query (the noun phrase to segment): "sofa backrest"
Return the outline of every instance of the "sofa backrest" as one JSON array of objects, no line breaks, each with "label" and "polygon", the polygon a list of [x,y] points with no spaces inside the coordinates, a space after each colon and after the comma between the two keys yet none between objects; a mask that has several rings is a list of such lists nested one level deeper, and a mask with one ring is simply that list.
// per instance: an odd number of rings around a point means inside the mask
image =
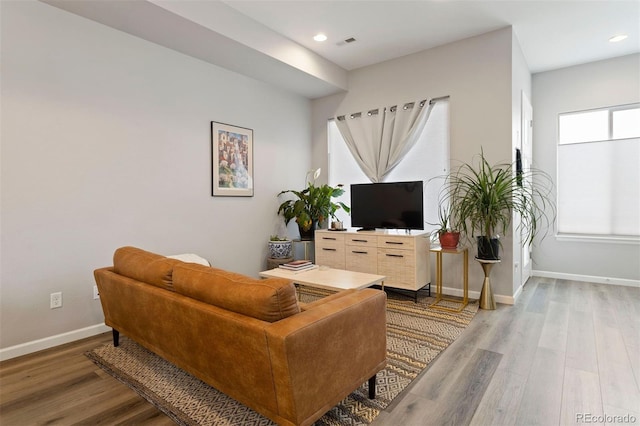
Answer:
[{"label": "sofa backrest", "polygon": [[289,280],[276,278],[264,279],[256,279],[240,274],[219,269],[190,263],[182,263],[173,267],[173,285],[176,292],[215,306],[265,321],[274,322],[300,312],[294,285]]},{"label": "sofa backrest", "polygon": [[173,291],[174,290],[172,277],[173,269],[176,264],[183,263],[178,260],[168,258],[164,256],[146,251],[138,248],[128,246],[119,248],[115,251],[113,260],[115,273],[143,282]]},{"label": "sofa backrest", "polygon": [[300,312],[294,285],[289,280],[276,278],[264,279],[256,279],[240,274],[193,263],[187,263],[137,248],[128,246],[119,248],[114,253],[114,272],[132,279],[170,290],[209,304],[268,322],[274,322]]}]

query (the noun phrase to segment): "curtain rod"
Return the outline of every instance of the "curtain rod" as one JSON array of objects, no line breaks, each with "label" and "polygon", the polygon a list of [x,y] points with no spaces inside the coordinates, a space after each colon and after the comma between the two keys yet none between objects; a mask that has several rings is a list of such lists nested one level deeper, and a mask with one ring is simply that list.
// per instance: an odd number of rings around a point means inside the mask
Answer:
[{"label": "curtain rod", "polygon": [[434,103],[443,100],[448,99],[451,97],[448,95],[439,97],[435,98],[432,98],[429,102],[429,104],[433,104]]},{"label": "curtain rod", "polygon": [[[433,98],[429,100],[429,105],[431,105],[439,101],[446,100],[450,98],[450,95],[445,95],[447,96],[444,96]],[[352,118],[361,116],[362,113],[353,113],[348,115],[350,116],[348,117]],[[377,114],[378,110],[379,109],[375,109],[368,112],[368,115]],[[339,118],[343,118],[347,116],[347,114],[339,116]],[[327,120],[330,121],[334,120],[333,116]],[[396,108],[394,107],[396,106],[392,107],[390,108]],[[410,103],[408,104],[412,104],[414,103]]]}]

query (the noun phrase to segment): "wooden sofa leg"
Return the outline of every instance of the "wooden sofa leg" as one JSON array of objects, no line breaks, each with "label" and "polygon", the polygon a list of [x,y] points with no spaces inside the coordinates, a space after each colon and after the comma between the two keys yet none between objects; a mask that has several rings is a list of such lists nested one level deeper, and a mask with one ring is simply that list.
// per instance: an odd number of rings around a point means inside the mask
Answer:
[{"label": "wooden sofa leg", "polygon": [[376,393],[376,375],[374,375],[374,376],[370,378],[368,382],[369,394],[369,399],[375,399]]},{"label": "wooden sofa leg", "polygon": [[115,330],[117,329],[112,329],[113,341],[114,348],[119,346],[119,331]]}]

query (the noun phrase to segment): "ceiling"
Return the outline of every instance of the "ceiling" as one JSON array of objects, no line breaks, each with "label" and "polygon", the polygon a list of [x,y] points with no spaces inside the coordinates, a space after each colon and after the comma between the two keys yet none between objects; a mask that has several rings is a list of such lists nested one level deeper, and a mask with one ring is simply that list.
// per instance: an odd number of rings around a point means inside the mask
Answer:
[{"label": "ceiling", "polygon": [[[284,1],[262,0],[41,0],[44,2],[237,72],[283,87],[313,99],[347,89],[348,71],[424,50],[509,26],[513,28],[531,72],[540,72],[640,52],[640,1],[553,0],[537,1],[518,0],[502,1],[469,0],[375,1],[352,0],[330,1],[320,0]],[[628,34],[628,39],[618,43],[610,43],[607,39],[618,34]],[[329,38],[320,44],[311,38],[319,31]],[[346,38],[355,38],[356,42],[344,43]]]},{"label": "ceiling", "polygon": [[[225,0],[224,2],[235,9],[348,70],[366,66],[509,26],[513,27],[532,73],[638,52],[640,48],[640,1],[517,1],[263,1]],[[625,33],[630,37],[621,43],[609,43],[608,38],[619,33]],[[321,43],[315,42],[311,37],[318,32],[324,32],[330,39]],[[356,42],[347,44],[342,41],[350,37],[356,38]]]}]

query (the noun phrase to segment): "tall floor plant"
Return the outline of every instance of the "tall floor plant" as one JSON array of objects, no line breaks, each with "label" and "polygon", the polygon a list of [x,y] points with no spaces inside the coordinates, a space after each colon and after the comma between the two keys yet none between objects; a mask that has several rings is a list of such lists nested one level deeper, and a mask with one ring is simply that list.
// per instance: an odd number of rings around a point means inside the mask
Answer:
[{"label": "tall floor plant", "polygon": [[449,203],[452,217],[461,232],[469,239],[475,237],[478,245],[478,259],[499,259],[499,236],[507,233],[512,221],[513,213],[518,213],[520,220],[516,230],[521,233],[523,242],[533,243],[535,237],[542,231],[546,232],[552,226],[555,219],[555,205],[552,195],[553,182],[549,174],[539,169],[531,168],[518,171],[513,163],[490,164],[482,152],[470,163],[463,163],[447,178],[441,194],[441,200]]}]

